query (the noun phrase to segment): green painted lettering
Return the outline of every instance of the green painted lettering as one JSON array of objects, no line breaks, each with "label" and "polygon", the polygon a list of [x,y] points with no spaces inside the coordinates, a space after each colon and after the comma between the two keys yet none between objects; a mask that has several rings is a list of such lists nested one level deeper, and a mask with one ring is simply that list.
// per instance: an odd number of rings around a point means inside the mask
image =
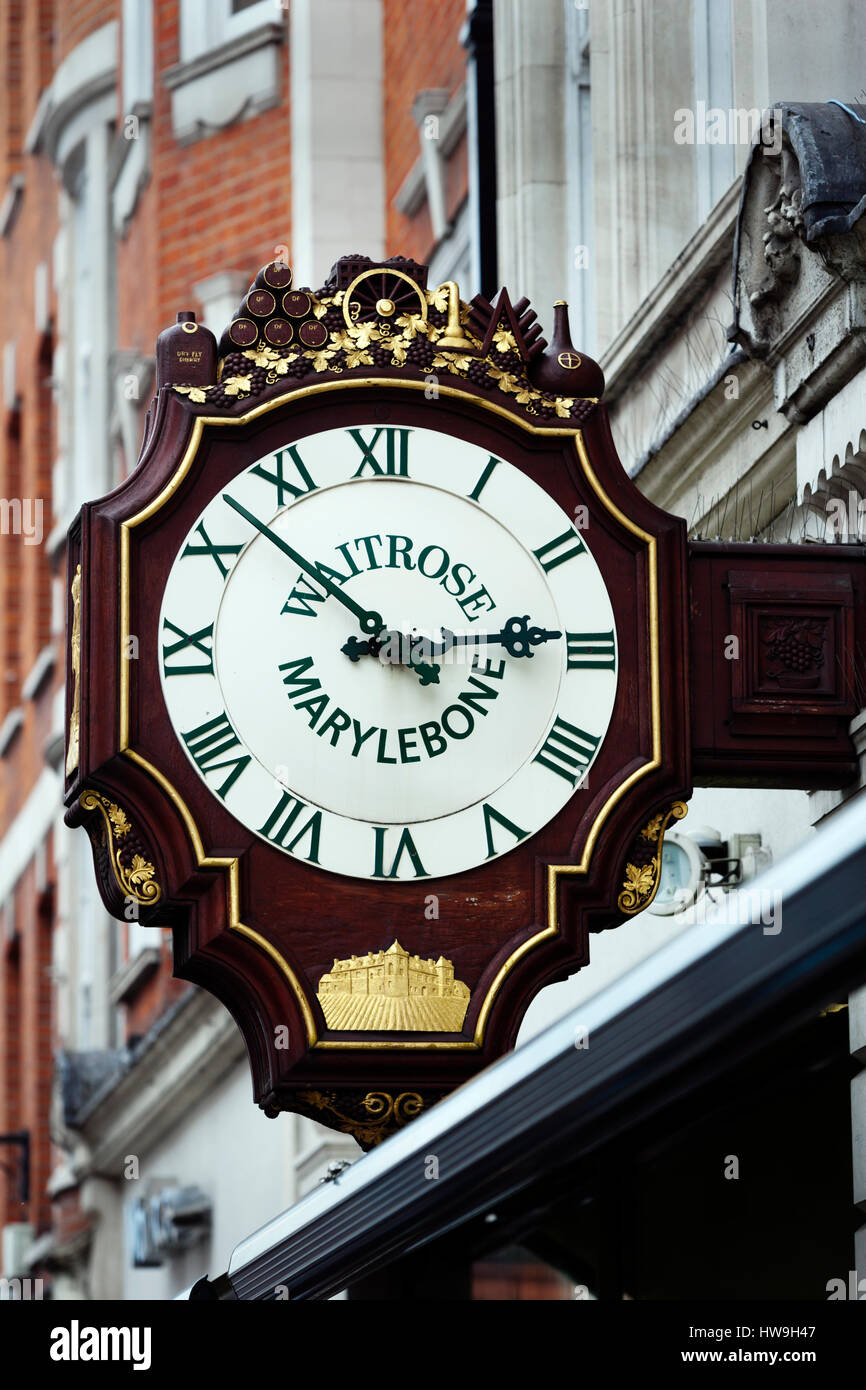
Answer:
[{"label": "green painted lettering", "polygon": [[415,569],[409,555],[413,547],[413,541],[406,536],[390,534],[388,538],[389,544],[389,558],[387,568],[398,568],[398,553],[403,562],[403,567],[409,570]]},{"label": "green painted lettering", "polygon": [[420,755],[410,756],[409,750],[417,747],[416,738],[418,731],[416,728],[402,728],[397,731],[401,763],[416,763],[421,761]]},{"label": "green painted lettering", "polygon": [[398,761],[396,757],[387,756],[385,751],[388,733],[387,729],[381,728],[379,732],[378,746],[376,758],[377,763],[384,764],[394,764]]},{"label": "green painted lettering", "polygon": [[216,790],[218,795],[224,799],[233,784],[251,761],[250,754],[243,754],[237,757],[216,761],[232,749],[243,747],[233,727],[224,712],[181,736],[199,769],[207,774],[227,768],[233,769]]},{"label": "green painted lettering", "polygon": [[500,461],[491,455],[472,492],[468,495],[471,500],[479,500],[481,493],[499,462]]},{"label": "green painted lettering", "polygon": [[309,852],[306,856],[308,862],[319,864],[319,853],[322,818],[322,812],[318,809],[287,843],[286,838],[301,812],[308,809],[307,805],[293,796],[288,792],[284,792],[273,811],[259,831],[274,843],[291,852],[304,836],[310,835]]},{"label": "green painted lettering", "polygon": [[567,650],[567,669],[598,669],[615,670],[615,646],[613,629],[605,633],[576,633],[566,632]]},{"label": "green painted lettering", "polygon": [[416,877],[429,877],[423,865],[409,830],[405,828],[402,832],[390,870],[386,872],[384,864],[385,838],[388,832],[388,827],[373,827],[375,839],[374,854],[374,877],[396,879],[401,857],[407,852]]},{"label": "green painted lettering", "polygon": [[[560,536],[540,547],[533,552],[546,574],[555,567],[586,551],[582,540],[573,529],[569,529]],[[551,557],[545,560],[545,556]]]},{"label": "green painted lettering", "polygon": [[294,709],[305,709],[310,711],[308,722],[311,728],[314,727],[320,716],[328,703],[328,697],[323,692],[321,695],[294,702]]},{"label": "green painted lettering", "polygon": [[484,684],[474,676],[469,676],[469,684],[476,688],[477,693],[470,691],[463,691],[458,698],[470,707],[474,712],[485,716],[488,712],[484,706],[479,706],[478,701],[484,701],[495,700],[498,696],[498,690]]},{"label": "green painted lettering", "polygon": [[533,760],[541,764],[576,786],[578,779],[585,771],[599,744],[599,739],[557,717],[545,741]]},{"label": "green painted lettering", "polygon": [[[163,645],[163,669],[166,676],[194,674],[214,674],[212,646],[206,646],[205,643],[212,643],[213,633],[213,623],[191,634],[185,632],[166,618],[164,622],[164,630],[169,629],[181,639],[177,642]],[[193,665],[175,665],[170,668],[167,664],[168,659],[186,648],[193,648],[200,652],[207,658],[206,662]]]},{"label": "green painted lettering", "polygon": [[288,673],[282,677],[284,685],[297,688],[288,690],[288,696],[291,701],[299,695],[306,695],[321,689],[321,683],[318,678],[304,679],[305,673],[311,669],[313,664],[312,658],[308,657],[280,664],[279,671]]},{"label": "green painted lettering", "polygon": [[337,743],[341,732],[349,728],[352,722],[351,718],[339,708],[335,708],[324,721],[316,733],[321,737],[330,729],[331,731],[330,744],[333,748]]},{"label": "green painted lettering", "polygon": [[447,747],[447,740],[442,736],[440,724],[434,720],[421,725],[419,731],[427,753],[430,758],[437,756],[445,751]]},{"label": "green painted lettering", "polygon": [[229,570],[220,557],[225,554],[235,556],[244,548],[242,544],[219,545],[212,543],[201,521],[195,529],[201,536],[204,544],[199,546],[189,543],[182,553],[182,558],[189,556],[210,556],[215,562],[223,578],[227,577]]},{"label": "green painted lettering", "polygon": [[361,727],[358,721],[354,719],[352,720],[355,742],[352,751],[352,756],[357,757],[363,744],[377,731],[377,726],[373,726],[365,732],[361,733]]},{"label": "green painted lettering", "polygon": [[[248,470],[272,484],[276,489],[278,506],[282,507],[285,503],[286,495],[296,498],[317,489],[302,460],[296,446],[292,445],[277,451],[273,456],[275,471],[270,473],[261,463]],[[300,488],[287,481],[284,474],[284,459],[288,454],[299,476],[306,486]]]},{"label": "green painted lettering", "polygon": [[488,804],[484,803],[482,808],[483,812],[487,846],[487,858],[493,857],[497,852],[494,845],[491,821],[496,822],[514,836],[517,842],[525,838],[528,832],[523,830]]},{"label": "green painted lettering", "polygon": [[[475,621],[481,612],[492,611],[496,606],[485,587],[483,586],[464,598],[458,598],[458,604],[464,612],[470,622]],[[475,612],[469,613],[469,607],[475,608]],[[483,600],[488,599],[485,605]]]},{"label": "green painted lettering", "polygon": [[[351,429],[347,432],[356,442],[363,454],[363,460],[353,477],[358,478],[368,466],[376,476],[408,476],[408,440],[412,430],[389,427],[378,427],[369,442],[365,441],[359,429]],[[385,445],[384,468],[381,447],[377,456],[377,448],[384,435]]]}]

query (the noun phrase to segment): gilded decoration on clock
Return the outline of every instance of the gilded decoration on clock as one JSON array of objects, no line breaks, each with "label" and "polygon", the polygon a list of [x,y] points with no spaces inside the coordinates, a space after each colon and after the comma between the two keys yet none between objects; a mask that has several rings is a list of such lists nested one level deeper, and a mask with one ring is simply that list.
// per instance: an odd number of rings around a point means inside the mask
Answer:
[{"label": "gilded decoration on clock", "polygon": [[[560,363],[560,374],[572,383],[568,392],[552,390],[548,367],[543,390],[529,376],[546,345],[527,300],[512,307],[504,291],[494,306],[480,296],[465,305],[454,280],[427,289],[426,268],[400,258],[379,265],[361,256],[344,258],[335,265],[328,283],[321,290],[292,290],[281,298],[268,294],[270,315],[257,303],[258,322],[248,316],[255,289],[246,297],[223,341],[216,384],[173,387],[195,404],[224,410],[256,397],[283,380],[287,386],[308,378],[370,368],[419,374],[434,394],[443,375],[470,384],[474,388],[510,398],[511,406],[540,421],[581,423],[595,406],[596,396],[578,392],[579,380]],[[582,360],[575,354],[567,355],[569,368]]]},{"label": "gilded decoration on clock", "polygon": [[442,957],[423,959],[416,953],[411,956],[396,939],[387,950],[372,951],[360,956],[354,954],[342,960],[335,959],[332,968],[320,977],[317,996],[329,1029],[345,1031],[389,1031],[460,1032],[471,995],[468,986],[455,978],[453,964]]},{"label": "gilded decoration on clock", "polygon": [[625,868],[625,876],[617,904],[620,911],[630,916],[642,911],[652,903],[658,889],[664,834],[671,819],[682,819],[687,813],[687,806],[681,802],[676,802],[667,813],[657,813],[642,829],[632,845]]}]

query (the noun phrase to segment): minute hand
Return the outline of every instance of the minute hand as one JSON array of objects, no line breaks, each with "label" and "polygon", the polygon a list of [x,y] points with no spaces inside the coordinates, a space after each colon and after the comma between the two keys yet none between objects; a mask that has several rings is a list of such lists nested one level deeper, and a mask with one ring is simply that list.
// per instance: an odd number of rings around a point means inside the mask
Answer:
[{"label": "minute hand", "polygon": [[432,654],[438,656],[453,647],[480,644],[501,644],[512,657],[530,657],[534,655],[532,648],[545,642],[562,638],[561,631],[550,631],[537,626],[530,626],[529,615],[509,618],[498,633],[485,633],[458,635],[442,628],[443,645],[434,644]]},{"label": "minute hand", "polygon": [[358,618],[362,632],[375,636],[386,627],[381,615],[374,610],[364,609],[322,574],[319,570],[264,523],[259,520],[242,505],[225,493],[222,499],[285,554],[304,572]]}]

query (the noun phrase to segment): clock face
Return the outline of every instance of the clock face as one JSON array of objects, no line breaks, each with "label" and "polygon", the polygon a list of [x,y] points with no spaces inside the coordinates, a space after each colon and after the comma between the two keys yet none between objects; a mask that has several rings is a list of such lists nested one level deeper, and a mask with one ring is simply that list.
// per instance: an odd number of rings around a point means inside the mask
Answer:
[{"label": "clock face", "polygon": [[316,433],[268,454],[237,476],[204,510],[178,551],[163,596],[159,629],[162,690],[179,743],[206,786],[245,827],[284,852],[323,870],[368,879],[403,881],[460,873],[512,849],[542,828],[585,783],[611,719],[617,684],[617,638],[611,601],[584,536],[548,494],[507,460],[432,429],[361,425]]}]

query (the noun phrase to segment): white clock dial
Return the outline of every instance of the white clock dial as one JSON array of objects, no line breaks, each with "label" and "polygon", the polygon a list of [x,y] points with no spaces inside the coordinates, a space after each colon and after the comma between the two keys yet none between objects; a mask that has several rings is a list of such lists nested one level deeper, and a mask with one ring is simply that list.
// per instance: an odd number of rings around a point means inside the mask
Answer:
[{"label": "white clock dial", "polygon": [[[178,552],[166,586],[159,623],[162,687],[172,724],[194,768],[237,820],[287,853],[325,870],[365,878],[399,881],[456,874],[507,852],[543,827],[585,783],[610,722],[617,684],[616,630],[610,599],[582,532],[544,491],[505,459],[430,429],[363,425],[318,433],[266,455],[234,479],[205,509]],[[492,640],[513,618],[518,635],[539,628],[541,639],[523,656]],[[378,613],[392,637],[385,639],[362,616]],[[409,634],[425,639],[408,665]]]}]

